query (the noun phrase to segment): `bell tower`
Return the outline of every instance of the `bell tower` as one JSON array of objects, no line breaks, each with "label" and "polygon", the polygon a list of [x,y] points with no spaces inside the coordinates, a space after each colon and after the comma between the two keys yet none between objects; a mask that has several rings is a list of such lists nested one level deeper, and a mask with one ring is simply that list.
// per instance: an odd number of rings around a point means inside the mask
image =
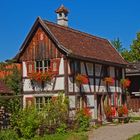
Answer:
[{"label": "bell tower", "polygon": [[67,28],[68,24],[68,13],[69,13],[68,9],[63,6],[65,5],[61,5],[55,12],[57,13],[57,24],[64,26],[66,26]]}]

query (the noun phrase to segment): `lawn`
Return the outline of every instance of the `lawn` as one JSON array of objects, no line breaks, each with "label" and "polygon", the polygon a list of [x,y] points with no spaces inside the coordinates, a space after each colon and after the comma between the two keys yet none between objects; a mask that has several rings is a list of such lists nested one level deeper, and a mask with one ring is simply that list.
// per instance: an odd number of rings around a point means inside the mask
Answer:
[{"label": "lawn", "polygon": [[[88,136],[83,132],[84,133],[72,133],[62,134],[48,135],[42,138],[41,139],[42,140],[88,140]],[[40,139],[40,137],[36,138],[31,139],[33,140],[40,140]]]},{"label": "lawn", "polygon": [[138,135],[135,135],[132,137],[127,140],[140,140],[140,134],[136,134]]},{"label": "lawn", "polygon": [[[29,139],[32,140],[88,140],[88,134],[87,136],[86,132],[80,132],[78,133],[74,132],[70,132],[72,133],[58,134],[47,135],[43,137],[35,136],[36,137]],[[9,140],[10,137],[10,140],[26,140],[28,139],[20,138],[19,138],[15,132],[16,131],[10,130],[4,130],[6,131],[1,131],[0,134],[0,140]]]}]

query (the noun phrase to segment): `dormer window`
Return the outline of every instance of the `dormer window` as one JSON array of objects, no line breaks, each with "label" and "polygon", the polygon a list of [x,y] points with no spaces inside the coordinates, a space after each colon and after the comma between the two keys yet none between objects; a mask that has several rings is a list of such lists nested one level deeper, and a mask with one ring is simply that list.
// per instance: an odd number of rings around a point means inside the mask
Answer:
[{"label": "dormer window", "polygon": [[59,13],[59,17],[62,17],[62,13]]},{"label": "dormer window", "polygon": [[50,60],[49,59],[47,60],[37,60],[35,63],[35,71],[38,72],[43,72],[47,71],[50,66]]}]

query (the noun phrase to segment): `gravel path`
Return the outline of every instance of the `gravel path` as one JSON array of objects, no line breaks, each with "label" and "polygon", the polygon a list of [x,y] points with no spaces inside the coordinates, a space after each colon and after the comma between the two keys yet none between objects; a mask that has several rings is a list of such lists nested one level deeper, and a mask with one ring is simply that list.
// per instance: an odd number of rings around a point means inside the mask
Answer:
[{"label": "gravel path", "polygon": [[104,126],[99,128],[95,130],[89,134],[89,140],[126,140],[132,136],[136,134],[140,133],[140,121],[137,121],[139,122],[125,124],[114,126]]}]

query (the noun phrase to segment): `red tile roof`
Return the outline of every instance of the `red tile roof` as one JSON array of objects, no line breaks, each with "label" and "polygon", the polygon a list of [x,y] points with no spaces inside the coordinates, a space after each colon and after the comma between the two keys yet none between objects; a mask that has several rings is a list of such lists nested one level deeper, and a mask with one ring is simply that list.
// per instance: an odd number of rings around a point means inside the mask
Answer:
[{"label": "red tile roof", "polygon": [[12,92],[5,84],[4,82],[0,80],[0,94],[11,94]]},{"label": "red tile roof", "polygon": [[119,64],[126,65],[127,63],[120,55],[116,50],[110,43],[108,40],[98,37],[82,32],[75,30],[71,28],[62,26],[48,21],[44,21],[44,22],[50,30],[55,37],[60,43],[63,46],[71,52],[71,54],[75,55],[76,56],[102,61]]}]

